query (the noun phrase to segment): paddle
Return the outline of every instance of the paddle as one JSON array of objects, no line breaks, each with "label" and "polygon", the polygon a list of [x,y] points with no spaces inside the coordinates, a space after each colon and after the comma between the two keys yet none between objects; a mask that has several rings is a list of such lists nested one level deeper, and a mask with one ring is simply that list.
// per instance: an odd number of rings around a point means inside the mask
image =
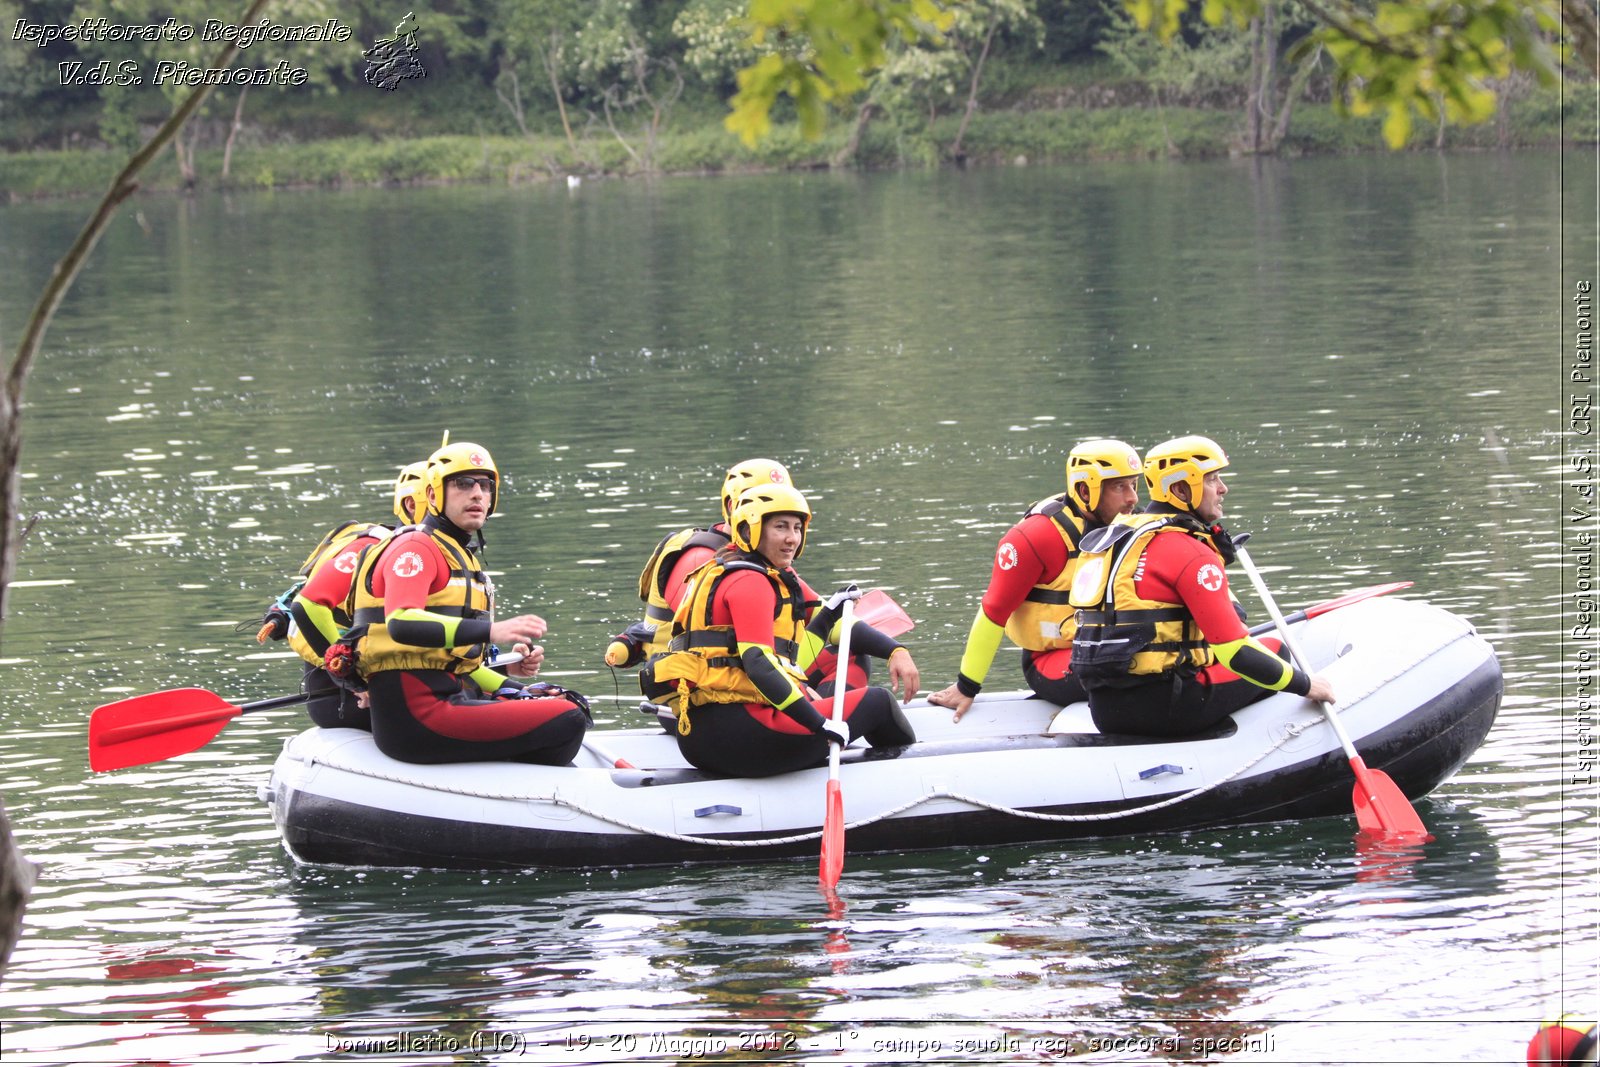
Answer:
[{"label": "paddle", "polygon": [[[825,814],[819,866],[819,881],[824,891],[831,891],[837,884],[842,873],[844,854],[844,813],[839,771],[841,746],[829,740],[829,776],[825,796]],[[841,632],[838,655],[839,663],[848,663],[852,629],[854,622],[853,601],[845,600],[840,619]],[[841,676],[835,683],[833,698],[832,720],[843,723],[846,686]]]},{"label": "paddle", "polygon": [[99,706],[91,714],[89,725],[89,758],[91,769],[98,772],[157,762],[200,748],[216,736],[227,723],[244,712],[290,706],[336,691],[293,694],[236,706],[216,694],[200,688],[180,688],[120,700]]},{"label": "paddle", "polygon": [[[89,728],[89,758],[92,771],[105,771],[152,763],[197,750],[215,737],[227,723],[245,712],[290,706],[341,691],[330,689],[261,700],[241,705],[234,704],[211,692],[200,688],[179,688],[125,699],[97,707],[91,714]],[[491,667],[505,666],[522,661],[521,652],[504,653],[488,661]]]},{"label": "paddle", "polygon": [[586,735],[582,743],[584,747],[588,749],[596,756],[618,769],[637,769],[637,767],[626,759],[609,750],[593,740],[591,736]]},{"label": "paddle", "polygon": [[[1295,611],[1281,620],[1283,625],[1291,625],[1317,617],[1330,611],[1350,605],[1369,598],[1408,588],[1415,583],[1409,581],[1402,581],[1382,584],[1355,590],[1336,598]],[[1270,620],[1250,628],[1248,632],[1251,636],[1258,636],[1279,629],[1279,620]]]},{"label": "paddle", "polygon": [[[1361,830],[1385,837],[1428,837],[1427,830],[1397,784],[1383,771],[1368,768],[1352,743],[1331,703],[1321,703],[1320,707],[1345,752],[1357,780],[1353,793],[1354,808]],[[1309,673],[1313,668],[1284,619],[1261,574],[1244,548],[1237,545],[1236,555],[1276,625],[1282,640],[1294,661]]]},{"label": "paddle", "polygon": [[860,619],[889,636],[894,637],[914,628],[914,621],[896,601],[882,589],[872,588],[863,593],[856,605],[856,614]]}]

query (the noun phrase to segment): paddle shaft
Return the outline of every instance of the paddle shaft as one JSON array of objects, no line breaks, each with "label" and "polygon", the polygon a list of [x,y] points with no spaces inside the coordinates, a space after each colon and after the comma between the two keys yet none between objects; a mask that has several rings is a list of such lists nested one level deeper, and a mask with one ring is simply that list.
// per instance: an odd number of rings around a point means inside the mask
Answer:
[{"label": "paddle shaft", "polygon": [[[831,890],[837,883],[842,872],[844,847],[844,819],[842,789],[839,777],[840,755],[843,746],[829,737],[829,775],[825,795],[825,815],[819,865],[819,881],[824,890]],[[843,724],[847,679],[846,668],[849,662],[852,629],[854,624],[853,600],[845,600],[840,617],[841,632],[837,660],[839,665],[834,684],[832,720]]]},{"label": "paddle shaft", "polygon": [[[1313,668],[1266,585],[1264,579],[1245,548],[1236,547],[1236,557],[1244,569],[1277,628],[1285,648],[1289,651],[1291,659],[1309,674],[1313,673]],[[1362,762],[1331,704],[1321,702],[1320,706],[1346,754],[1354,762]]]},{"label": "paddle shaft", "polygon": [[619,769],[638,769],[634,764],[604,747],[589,736],[585,736],[582,745],[604,761]]},{"label": "paddle shaft", "polygon": [[1409,581],[1382,584],[1353,591],[1336,598],[1295,611],[1279,620],[1275,619],[1255,625],[1247,631],[1250,636],[1258,636],[1316,617],[1333,610],[1371,598],[1410,587],[1413,583]]},{"label": "paddle shaft", "polygon": [[[1382,772],[1372,773],[1355,748],[1331,702],[1320,702],[1319,706],[1345,752],[1361,790],[1365,795],[1373,817],[1383,830],[1402,833],[1425,832],[1420,820],[1397,787]],[[1280,628],[1282,641],[1292,657],[1309,675],[1312,667],[1297,639],[1290,631],[1260,572],[1244,548],[1236,547],[1236,555],[1268,611]],[[1358,802],[1358,819],[1362,815]]]},{"label": "paddle shaft", "polygon": [[[853,601],[846,600],[841,610],[840,619],[841,634],[838,648],[837,661],[839,668],[836,673],[831,715],[833,721],[843,723],[846,688],[846,669],[850,657],[851,633],[854,623]],[[842,746],[830,743],[830,779],[838,780],[839,756]]]}]

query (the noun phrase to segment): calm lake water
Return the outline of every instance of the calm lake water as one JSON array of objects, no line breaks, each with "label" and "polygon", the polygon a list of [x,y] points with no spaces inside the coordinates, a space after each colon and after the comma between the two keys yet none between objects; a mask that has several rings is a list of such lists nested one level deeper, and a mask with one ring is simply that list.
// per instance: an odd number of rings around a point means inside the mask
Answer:
[{"label": "calm lake water", "polygon": [[[1574,600],[1567,429],[1574,286],[1594,279],[1595,157],[1582,152],[588,183],[579,188],[461,188],[138,200],[123,211],[58,316],[27,394],[24,507],[35,514],[4,628],[0,789],[23,849],[45,869],[0,995],[0,1055],[12,1063],[307,1062],[353,1052],[408,1062],[607,1063],[650,1061],[1006,1062],[1517,1063],[1538,1019],[1557,1010],[1596,1011],[1596,791],[1579,770],[1594,741],[1578,715]],[[97,776],[84,758],[88,711],[118,697],[195,684],[242,702],[295,690],[299,661],[236,630],[278,592],[320,532],[344,517],[383,517],[394,471],[433,449],[443,430],[491,448],[507,480],[486,553],[507,610],[549,618],[550,675],[593,696],[603,725],[639,725],[632,684],[599,663],[606,638],[638,615],[637,568],[663,532],[711,517],[723,467],[754,454],[786,460],[817,513],[802,571],[818,588],[853,580],[888,588],[917,620],[910,643],[929,690],[952,680],[995,540],[1029,502],[1060,489],[1065,451],[1084,437],[1123,436],[1142,448],[1182,432],[1214,435],[1235,460],[1228,514],[1287,606],[1391,579],[1472,620],[1500,651],[1507,689],[1497,727],[1467,767],[1417,807],[1437,839],[1387,882],[1358,880],[1353,818],[1064,845],[849,858],[840,916],[822,906],[812,864],[515,875],[301,868],[286,858],[257,792],[282,741],[307,723],[294,709],[246,715],[192,756]],[[9,345],[89,204],[0,205],[0,336]],[[997,660],[992,688],[1022,685],[1010,651]]]}]

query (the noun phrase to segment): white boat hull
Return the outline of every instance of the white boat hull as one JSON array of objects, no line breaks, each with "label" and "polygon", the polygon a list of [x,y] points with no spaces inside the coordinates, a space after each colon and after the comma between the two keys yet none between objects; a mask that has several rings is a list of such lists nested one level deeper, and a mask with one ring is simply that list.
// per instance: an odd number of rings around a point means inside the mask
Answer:
[{"label": "white boat hull", "polygon": [[[287,741],[264,792],[291,855],[306,863],[493,869],[620,867],[700,862],[741,862],[816,855],[824,813],[825,767],[762,779],[713,778],[686,766],[671,735],[655,726],[597,732],[574,765],[555,769],[514,762],[416,766],[387,759],[362,731],[310,729]],[[1348,760],[1319,712],[1302,698],[1278,694],[1250,706],[1207,735],[1170,741],[1095,733],[1082,704],[1060,709],[1024,693],[984,694],[959,725],[950,723],[950,711],[916,700],[905,707],[920,740],[900,750],[847,749],[840,772],[851,854],[1168,831],[1350,814],[1353,779]],[[1456,771],[1486,737],[1498,709],[1503,684],[1495,653],[1466,620],[1418,601],[1371,599],[1297,625],[1299,640],[1339,694],[1341,719],[1367,764],[1388,773],[1412,799],[1426,794]],[[615,769],[616,756],[643,770]]]}]

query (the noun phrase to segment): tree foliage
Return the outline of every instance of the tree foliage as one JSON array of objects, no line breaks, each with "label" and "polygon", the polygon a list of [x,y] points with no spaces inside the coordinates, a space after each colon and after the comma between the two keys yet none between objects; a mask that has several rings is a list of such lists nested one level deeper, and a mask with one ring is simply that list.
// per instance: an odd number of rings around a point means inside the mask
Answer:
[{"label": "tree foliage", "polygon": [[[1350,115],[1383,114],[1383,137],[1392,148],[1402,148],[1410,139],[1414,119],[1468,123],[1483,122],[1495,112],[1497,82],[1520,70],[1552,85],[1559,77],[1564,46],[1555,42],[1564,31],[1561,8],[1549,0],[1382,0],[1368,7],[1346,0],[1304,0],[1319,24],[1289,57],[1294,60],[1322,47],[1333,62],[1339,103]],[[1125,0],[1139,24],[1169,41],[1176,32],[1191,0]],[[1243,27],[1261,16],[1263,0],[1202,0],[1201,9],[1205,22],[1218,26],[1228,19]]]},{"label": "tree foliage", "polygon": [[[1339,104],[1352,116],[1382,112],[1384,139],[1395,149],[1408,143],[1415,118],[1431,122],[1479,123],[1494,113],[1498,83],[1521,71],[1551,85],[1559,79],[1562,62],[1576,53],[1592,74],[1600,72],[1600,33],[1592,0],[1303,0],[1317,25],[1287,57],[1292,61],[1324,53],[1332,60]],[[739,87],[726,125],[750,143],[767,133],[771,107],[781,94],[795,98],[804,133],[815,138],[823,129],[826,102],[863,89],[869,76],[883,67],[893,38],[945,40],[960,0],[945,5],[926,0],[748,0],[753,43],[769,48],[738,72]],[[1171,42],[1192,0],[1122,0],[1140,26]],[[1250,27],[1275,0],[1200,0],[1199,8],[1207,24]]]},{"label": "tree foliage", "polygon": [[949,9],[934,0],[750,0],[745,17],[751,45],[760,53],[754,62],[739,71],[726,127],[752,146],[770,131],[770,112],[781,95],[793,99],[803,135],[818,138],[826,125],[828,102],[857,93],[866,86],[869,75],[884,64],[891,40],[941,39],[953,20]]}]

